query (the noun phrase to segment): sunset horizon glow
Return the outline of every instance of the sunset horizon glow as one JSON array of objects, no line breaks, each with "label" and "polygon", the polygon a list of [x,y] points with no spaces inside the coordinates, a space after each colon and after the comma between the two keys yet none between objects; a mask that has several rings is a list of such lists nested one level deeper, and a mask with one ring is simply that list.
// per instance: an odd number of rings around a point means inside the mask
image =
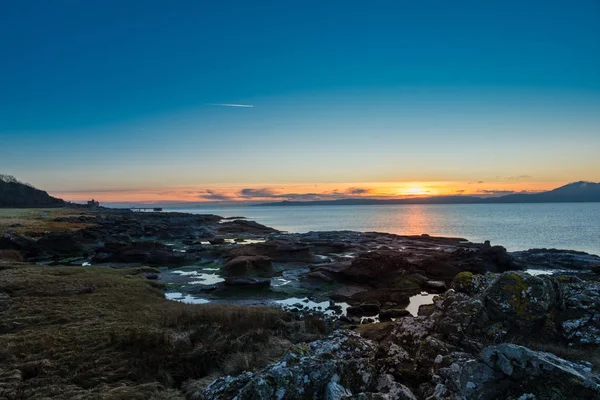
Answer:
[{"label": "sunset horizon glow", "polygon": [[494,197],[517,193],[535,193],[553,189],[570,182],[521,182],[509,181],[487,182],[481,181],[473,182],[434,181],[430,182],[373,182],[310,184],[267,184],[245,185],[186,186],[174,187],[127,189],[102,189],[86,191],[49,191],[52,195],[74,202],[83,202],[94,199],[103,203],[129,203],[150,204],[173,203],[244,203],[273,202],[286,200],[299,201],[332,200],[354,198],[386,199],[445,196],[465,196]]}]

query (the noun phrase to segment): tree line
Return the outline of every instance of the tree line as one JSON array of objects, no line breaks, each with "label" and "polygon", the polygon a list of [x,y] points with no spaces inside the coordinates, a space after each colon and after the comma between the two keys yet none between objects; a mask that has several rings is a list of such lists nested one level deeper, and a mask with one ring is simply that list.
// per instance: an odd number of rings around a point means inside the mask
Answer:
[{"label": "tree line", "polygon": [[61,199],[50,196],[47,192],[36,188],[30,184],[21,182],[11,175],[0,174],[0,207],[55,207],[62,206],[66,203]]}]

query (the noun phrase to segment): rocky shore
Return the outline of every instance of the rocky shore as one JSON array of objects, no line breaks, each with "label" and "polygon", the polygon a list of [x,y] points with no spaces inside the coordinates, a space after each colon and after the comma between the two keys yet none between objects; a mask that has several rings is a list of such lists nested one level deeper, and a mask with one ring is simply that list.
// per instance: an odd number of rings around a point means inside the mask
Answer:
[{"label": "rocky shore", "polygon": [[[550,249],[508,252],[503,247],[484,243],[470,243],[466,239],[341,231],[288,234],[241,218],[225,219],[215,215],[196,215],[180,213],[148,213],[103,209],[56,216],[51,222],[67,228],[51,231],[30,230],[27,225],[7,227],[0,238],[0,257],[21,257],[27,262],[93,268],[107,266],[119,270],[138,268],[145,279],[179,302],[242,305],[271,305],[285,308],[292,321],[322,319],[322,328],[315,341],[293,344],[284,356],[271,364],[235,375],[200,379],[192,375],[175,383],[182,398],[197,399],[320,399],[545,399],[600,398],[600,257],[580,252]],[[278,328],[283,332],[293,326],[286,322]]]},{"label": "rocky shore", "polygon": [[[475,275],[464,271],[456,277],[449,290],[436,298],[433,305],[422,307],[418,317],[405,316],[390,323],[368,325],[358,329],[358,333],[340,329],[325,339],[292,347],[281,361],[258,372],[217,379],[205,390],[195,390],[192,382],[188,384],[189,397],[200,399],[251,398],[274,398],[301,399],[305,398],[408,399],[594,399],[600,398],[600,376],[591,371],[596,365],[583,359],[595,353],[594,362],[598,362],[600,294],[598,283],[571,276],[551,277],[534,277],[522,271],[497,274]],[[577,361],[568,361],[541,349],[553,349],[582,358]]]}]

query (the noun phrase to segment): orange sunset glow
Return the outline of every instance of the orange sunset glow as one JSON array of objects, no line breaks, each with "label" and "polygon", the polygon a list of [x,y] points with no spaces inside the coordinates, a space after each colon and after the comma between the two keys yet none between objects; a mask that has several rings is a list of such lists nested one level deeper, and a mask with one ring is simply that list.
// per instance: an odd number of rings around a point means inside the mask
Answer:
[{"label": "orange sunset glow", "polygon": [[51,193],[71,201],[84,201],[92,198],[105,203],[135,202],[139,203],[182,202],[263,202],[287,200],[332,200],[346,198],[377,198],[381,199],[404,198],[416,196],[455,196],[465,195],[489,197],[521,192],[536,192],[550,190],[567,182],[498,181],[494,182],[430,181],[432,182],[374,182],[295,184],[263,184],[190,186],[126,189],[117,188],[71,192],[53,192]]}]

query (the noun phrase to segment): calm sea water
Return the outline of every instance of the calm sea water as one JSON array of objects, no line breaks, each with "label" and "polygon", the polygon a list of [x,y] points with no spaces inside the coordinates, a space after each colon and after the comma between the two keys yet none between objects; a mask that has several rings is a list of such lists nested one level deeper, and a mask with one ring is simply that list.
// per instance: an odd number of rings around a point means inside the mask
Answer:
[{"label": "calm sea water", "polygon": [[401,234],[423,234],[463,237],[471,241],[479,242],[487,240],[504,246],[511,251],[545,247],[578,250],[600,255],[600,203],[548,203],[544,204],[492,204],[460,205],[392,205],[255,207],[251,206],[169,209],[164,211],[175,211],[195,213],[213,213],[224,217],[243,216],[279,230],[294,232],[304,232],[322,230],[340,230],[373,231]]}]

